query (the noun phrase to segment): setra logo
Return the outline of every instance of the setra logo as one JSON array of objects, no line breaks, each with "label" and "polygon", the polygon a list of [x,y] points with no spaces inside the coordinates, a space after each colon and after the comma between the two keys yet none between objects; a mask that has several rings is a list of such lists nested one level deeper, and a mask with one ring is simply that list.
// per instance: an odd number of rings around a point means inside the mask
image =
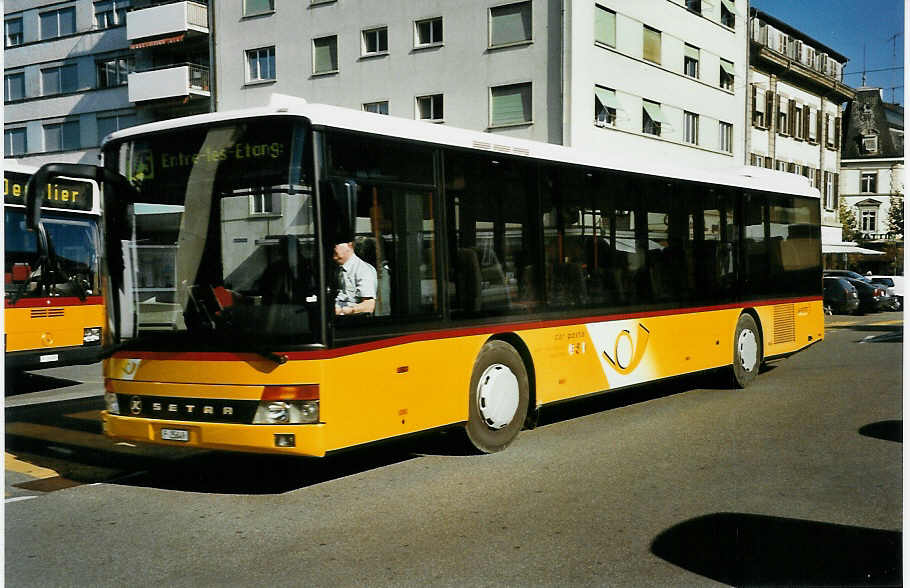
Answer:
[{"label": "setra logo", "polygon": [[644,355],[648,343],[650,332],[643,324],[638,323],[638,337],[637,342],[633,342],[632,335],[628,329],[624,329],[617,334],[614,344],[612,357],[605,348],[603,355],[614,370],[621,375],[626,375],[632,372],[640,363]]},{"label": "setra logo", "polygon": [[130,410],[131,414],[135,415],[139,415],[142,411],[142,400],[137,396],[132,396],[130,400]]}]

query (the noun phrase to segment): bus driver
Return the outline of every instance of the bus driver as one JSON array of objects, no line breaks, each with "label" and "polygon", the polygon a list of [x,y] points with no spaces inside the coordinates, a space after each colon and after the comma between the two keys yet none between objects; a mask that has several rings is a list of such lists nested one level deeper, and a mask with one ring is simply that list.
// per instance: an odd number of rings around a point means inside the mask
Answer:
[{"label": "bus driver", "polygon": [[374,312],[377,286],[377,273],[374,267],[357,256],[353,248],[353,242],[337,244],[334,248],[333,259],[340,266],[339,289],[335,302],[335,315],[347,315],[361,313],[370,313]]}]

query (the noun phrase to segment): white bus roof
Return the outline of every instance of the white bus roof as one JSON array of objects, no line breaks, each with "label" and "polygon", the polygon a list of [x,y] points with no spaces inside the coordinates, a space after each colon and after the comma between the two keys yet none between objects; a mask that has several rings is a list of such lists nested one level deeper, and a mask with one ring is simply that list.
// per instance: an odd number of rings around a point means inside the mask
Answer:
[{"label": "white bus roof", "polygon": [[808,179],[794,174],[750,166],[731,167],[727,170],[690,168],[668,165],[655,165],[645,157],[618,153],[585,151],[568,147],[414,120],[366,112],[336,106],[308,103],[305,99],[273,93],[268,106],[197,115],[145,124],[115,132],[106,138],[105,142],[129,138],[138,134],[157,132],[201,124],[222,122],[251,117],[293,115],[307,117],[312,124],[422,142],[486,151],[671,178],[696,181],[819,198],[819,191],[811,186]]}]

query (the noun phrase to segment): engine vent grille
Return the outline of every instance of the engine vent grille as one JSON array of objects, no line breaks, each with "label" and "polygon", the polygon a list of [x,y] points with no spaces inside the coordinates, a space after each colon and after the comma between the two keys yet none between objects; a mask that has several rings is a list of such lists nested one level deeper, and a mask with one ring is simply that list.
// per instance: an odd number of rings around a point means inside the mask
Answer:
[{"label": "engine vent grille", "polygon": [[39,308],[37,309],[31,309],[30,316],[32,319],[49,318],[60,318],[64,317],[64,308]]},{"label": "engine vent grille", "polygon": [[773,311],[773,344],[778,344],[792,342],[796,340],[795,310],[795,305],[791,304],[775,305]]}]

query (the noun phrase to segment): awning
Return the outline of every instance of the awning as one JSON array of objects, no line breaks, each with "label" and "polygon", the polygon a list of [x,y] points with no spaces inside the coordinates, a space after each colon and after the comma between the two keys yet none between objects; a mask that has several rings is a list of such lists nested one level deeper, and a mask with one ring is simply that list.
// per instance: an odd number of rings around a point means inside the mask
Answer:
[{"label": "awning", "polygon": [[727,10],[733,14],[736,14],[736,8],[734,3],[729,0],[721,0],[723,5]]},{"label": "awning", "polygon": [[657,123],[669,123],[663,115],[659,104],[657,104],[645,101],[643,104],[644,109],[652,120]]},{"label": "awning", "polygon": [[130,45],[130,49],[139,49],[162,45],[177,43],[183,41],[186,35],[185,32],[177,35],[152,40],[133,43]]},{"label": "awning", "polygon": [[725,61],[726,60],[721,60],[720,63],[721,68],[730,76],[735,76],[735,69],[733,63]]},{"label": "awning", "polygon": [[822,243],[822,253],[831,253],[875,255],[884,255],[883,252],[860,247],[854,243],[846,242],[839,243]]},{"label": "awning", "polygon": [[611,108],[619,110],[619,106],[614,92],[600,87],[595,87],[595,96],[605,108]]}]

